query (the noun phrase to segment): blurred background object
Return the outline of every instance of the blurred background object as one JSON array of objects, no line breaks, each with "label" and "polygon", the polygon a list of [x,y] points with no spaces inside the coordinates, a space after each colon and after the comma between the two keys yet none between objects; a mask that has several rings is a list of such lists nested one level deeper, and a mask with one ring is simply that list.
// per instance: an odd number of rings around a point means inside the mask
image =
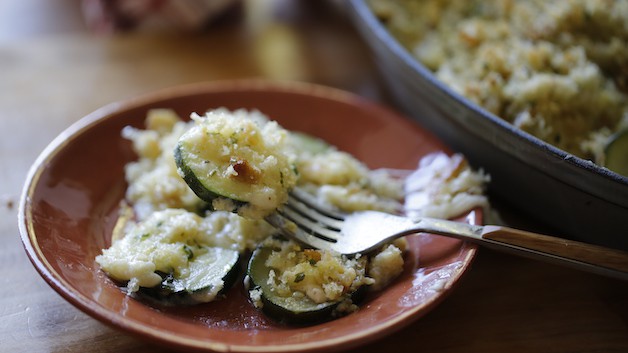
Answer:
[{"label": "blurred background object", "polygon": [[82,7],[83,13],[89,27],[98,32],[111,32],[133,30],[195,30],[201,28],[220,15],[230,7],[239,2],[238,0],[187,0],[183,1],[169,0],[82,0]]}]

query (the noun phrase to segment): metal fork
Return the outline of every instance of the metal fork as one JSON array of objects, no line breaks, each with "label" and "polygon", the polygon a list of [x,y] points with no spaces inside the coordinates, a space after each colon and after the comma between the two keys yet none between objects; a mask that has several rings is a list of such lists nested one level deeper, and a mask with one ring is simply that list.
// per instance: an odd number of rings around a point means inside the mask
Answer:
[{"label": "metal fork", "polygon": [[628,280],[628,252],[603,247],[502,226],[492,225],[479,226],[461,222],[429,218],[414,219],[375,211],[361,211],[347,214],[335,211],[323,206],[311,195],[297,188],[292,191],[288,203],[265,219],[284,235],[310,247],[349,255],[369,252],[399,237],[419,233],[427,233],[441,235],[466,240],[491,248],[553,263],[565,265],[590,272]]}]

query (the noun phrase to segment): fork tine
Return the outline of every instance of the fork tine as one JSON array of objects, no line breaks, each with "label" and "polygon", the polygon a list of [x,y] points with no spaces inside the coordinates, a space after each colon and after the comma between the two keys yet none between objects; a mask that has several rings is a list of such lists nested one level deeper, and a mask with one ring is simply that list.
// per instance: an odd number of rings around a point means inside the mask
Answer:
[{"label": "fork tine", "polygon": [[311,204],[302,202],[298,198],[290,196],[287,203],[284,208],[290,208],[296,212],[316,223],[323,227],[336,231],[340,230],[343,224],[343,220],[339,218],[334,218],[337,217],[341,217],[340,215],[336,215],[333,217],[328,216],[326,213],[321,212],[318,208],[314,208]]},{"label": "fork tine", "polygon": [[[290,196],[289,200],[297,201],[305,205],[309,209],[315,210],[318,213],[326,216],[327,218],[342,221],[346,218],[345,214],[337,211],[325,206],[312,195],[303,190],[299,188],[295,188],[290,192]],[[339,223],[340,225],[343,223]]]},{"label": "fork tine", "polygon": [[314,235],[308,233],[299,227],[299,223],[296,223],[277,212],[276,212],[266,217],[266,221],[276,228],[281,231],[283,235],[296,240],[316,249],[337,251],[333,247],[334,243],[320,238]]},{"label": "fork tine", "polygon": [[316,219],[311,219],[304,216],[300,213],[289,207],[285,207],[277,211],[281,215],[297,224],[299,227],[307,233],[316,236],[325,240],[335,242],[338,238],[340,234],[338,229],[330,229],[318,223]]}]

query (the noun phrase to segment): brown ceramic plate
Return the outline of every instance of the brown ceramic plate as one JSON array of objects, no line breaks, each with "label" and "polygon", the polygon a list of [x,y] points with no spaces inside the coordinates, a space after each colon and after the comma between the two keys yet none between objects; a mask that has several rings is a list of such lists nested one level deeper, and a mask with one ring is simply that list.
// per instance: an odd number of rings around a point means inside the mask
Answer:
[{"label": "brown ceramic plate", "polygon": [[[173,108],[182,116],[216,107],[258,109],[289,129],[307,132],[322,138],[353,154],[371,167],[415,168],[420,157],[433,151],[448,151],[442,143],[413,123],[382,107],[345,92],[307,84],[238,81],[191,85],[165,90],[136,99],[106,106],[83,118],[60,135],[45,149],[32,167],[25,185],[20,207],[19,224],[24,246],[33,264],[48,284],[73,305],[99,320],[152,342],[179,348],[213,351],[254,352],[294,352],[329,351],[358,346],[395,331],[426,313],[441,301],[468,268],[476,252],[476,246],[458,240],[428,235],[411,237],[405,273],[384,292],[368,297],[359,311],[341,319],[308,327],[287,327],[274,323],[261,314],[247,301],[242,285],[235,285],[223,301],[187,308],[158,308],[129,297],[99,269],[94,259],[109,244],[119,205],[125,190],[123,166],[136,158],[128,141],[121,138],[120,131],[126,125],[142,127],[148,108]],[[466,217],[467,222],[480,223],[480,212],[471,212]]]}]

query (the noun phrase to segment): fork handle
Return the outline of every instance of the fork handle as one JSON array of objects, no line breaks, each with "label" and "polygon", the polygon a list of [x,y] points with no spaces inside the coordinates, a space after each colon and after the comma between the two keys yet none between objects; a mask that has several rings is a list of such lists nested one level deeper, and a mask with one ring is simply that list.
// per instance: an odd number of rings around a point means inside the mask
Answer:
[{"label": "fork handle", "polygon": [[621,278],[628,279],[628,252],[603,247],[555,237],[525,231],[502,226],[487,225],[482,228],[481,237],[494,245],[502,245],[515,250],[523,251],[533,257],[541,256],[548,260],[552,260],[586,270]]}]

